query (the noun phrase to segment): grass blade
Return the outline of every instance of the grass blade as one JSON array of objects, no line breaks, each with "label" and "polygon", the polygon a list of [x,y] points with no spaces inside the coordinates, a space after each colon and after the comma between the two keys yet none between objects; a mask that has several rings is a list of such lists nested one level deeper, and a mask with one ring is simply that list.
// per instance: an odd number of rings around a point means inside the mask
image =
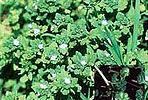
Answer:
[{"label": "grass blade", "polygon": [[80,92],[80,96],[82,100],[88,100],[83,93]]},{"label": "grass blade", "polygon": [[110,43],[112,44],[108,45],[109,49],[113,55],[114,59],[118,65],[123,65],[124,63],[123,62],[123,58],[121,53],[120,48],[116,40],[114,35],[109,31],[110,30],[106,28],[106,32],[105,33],[107,37],[105,38],[108,39],[112,42]]},{"label": "grass blade", "polygon": [[127,48],[127,52],[125,57],[126,57],[125,61],[127,66],[128,64],[129,66],[129,55],[128,55],[130,51],[131,53],[132,45],[132,34],[131,36],[128,40]]},{"label": "grass blade", "polygon": [[[130,10],[133,11],[133,15],[130,15],[130,19],[132,20],[134,24],[133,35],[130,34],[130,39],[129,37],[127,47],[126,60],[125,58],[126,62],[125,60],[127,66],[129,63],[129,59],[128,54],[129,52],[133,52],[137,47],[138,34],[140,33],[139,27],[140,21],[139,22],[140,18],[140,0],[136,0],[135,7],[135,9],[134,9],[132,0],[131,1],[131,5]],[[130,13],[132,13],[131,11]]]},{"label": "grass blade", "polygon": [[114,48],[110,46],[108,47],[112,54],[115,61],[118,65],[122,65],[121,59],[120,58],[117,54]]},{"label": "grass blade", "polygon": [[134,18],[134,27],[132,39],[132,51],[134,51],[136,49],[137,45],[138,34],[140,33],[139,27],[140,21],[139,22],[140,18],[140,0],[136,0],[136,1],[135,5],[136,3],[135,7]]}]

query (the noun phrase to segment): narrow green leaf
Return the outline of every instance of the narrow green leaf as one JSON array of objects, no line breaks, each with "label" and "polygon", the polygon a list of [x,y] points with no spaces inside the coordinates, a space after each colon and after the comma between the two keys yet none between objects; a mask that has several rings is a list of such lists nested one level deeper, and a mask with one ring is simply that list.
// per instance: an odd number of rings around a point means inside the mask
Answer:
[{"label": "narrow green leaf", "polygon": [[117,64],[122,65],[123,65],[123,58],[121,53],[120,48],[116,40],[114,35],[109,31],[110,30],[106,28],[106,30],[105,34],[107,35],[106,39],[109,39],[111,42],[110,46],[107,47],[109,47],[109,51],[110,49],[113,54],[114,60],[117,61]]},{"label": "narrow green leaf", "polygon": [[134,20],[134,12],[135,10],[133,4],[133,0],[131,0],[131,3],[129,11],[127,12],[127,16],[130,20],[132,23]]},{"label": "narrow green leaf", "polygon": [[136,0],[135,10],[134,19],[134,27],[132,40],[133,45],[132,43],[133,47],[132,45],[132,51],[134,51],[136,49],[137,45],[138,34],[140,33],[139,27],[140,21],[139,22],[140,16],[140,0]]},{"label": "narrow green leaf", "polygon": [[57,36],[54,35],[49,33],[45,33],[40,36],[45,37],[43,36],[47,37],[46,36],[54,38],[55,37]]},{"label": "narrow green leaf", "polygon": [[80,92],[80,98],[83,100],[89,100],[84,96],[86,95],[82,95],[84,94]]},{"label": "narrow green leaf", "polygon": [[108,47],[112,54],[115,61],[118,65],[122,65],[121,59],[120,58],[117,54],[115,50],[112,46],[108,46]]},{"label": "narrow green leaf", "polygon": [[132,46],[132,34],[128,40],[127,48],[127,52],[125,58],[126,65],[129,65],[129,52],[131,52]]}]

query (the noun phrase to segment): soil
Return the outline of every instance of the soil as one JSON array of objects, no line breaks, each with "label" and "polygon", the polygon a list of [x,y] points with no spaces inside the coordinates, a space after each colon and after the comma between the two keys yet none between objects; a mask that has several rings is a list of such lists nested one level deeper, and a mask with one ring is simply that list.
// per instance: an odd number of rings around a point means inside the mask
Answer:
[{"label": "soil", "polygon": [[[104,81],[100,75],[96,70],[95,72],[94,78],[95,82],[95,87],[94,85],[95,91],[95,96],[94,100],[115,100],[115,96],[114,98],[115,92],[116,92],[118,91],[114,89],[113,86],[107,86]],[[144,86],[143,84],[139,84],[138,81],[137,76],[144,70],[140,67],[136,67],[137,66],[128,69],[130,70],[129,75],[129,76],[126,77],[126,80],[127,84],[125,86],[125,92],[129,94],[128,95],[130,99],[131,100],[136,100],[136,91],[140,89],[143,91],[144,91]],[[122,68],[123,67],[115,66],[102,66],[99,68],[108,80],[111,81],[113,74],[118,73],[119,73]]]}]

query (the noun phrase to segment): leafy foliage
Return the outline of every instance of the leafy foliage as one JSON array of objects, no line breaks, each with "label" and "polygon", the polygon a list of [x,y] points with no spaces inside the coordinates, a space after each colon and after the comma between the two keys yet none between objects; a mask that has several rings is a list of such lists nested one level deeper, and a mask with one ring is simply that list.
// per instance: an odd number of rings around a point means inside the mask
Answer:
[{"label": "leafy foliage", "polygon": [[[139,0],[133,5],[133,0],[116,0],[0,0],[0,99],[4,100],[77,100],[82,99],[86,100],[92,98],[92,88],[94,84],[92,78],[94,66],[107,65],[138,65],[140,61],[147,70],[148,62],[147,58],[148,54],[146,50],[147,46],[140,48],[144,44],[143,37],[145,33],[142,25],[143,17],[141,17],[141,12],[146,13],[147,11],[144,3]],[[128,95],[122,91],[126,83],[125,79],[129,74],[129,69],[124,68],[120,73],[123,81],[117,79],[117,75],[113,75],[112,80],[113,82],[117,82],[116,86],[119,90],[116,96],[115,96],[117,100],[128,100]],[[82,91],[85,89],[84,84],[88,87],[88,91]],[[142,10],[140,10],[140,4],[144,5],[142,6]],[[125,40],[124,37],[128,37]]]}]

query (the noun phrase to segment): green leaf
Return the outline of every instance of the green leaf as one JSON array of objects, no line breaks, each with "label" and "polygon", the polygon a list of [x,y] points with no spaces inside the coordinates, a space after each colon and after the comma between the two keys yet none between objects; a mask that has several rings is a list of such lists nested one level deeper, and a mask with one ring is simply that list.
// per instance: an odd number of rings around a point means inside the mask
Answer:
[{"label": "green leaf", "polygon": [[106,7],[107,14],[108,13],[112,13],[113,11],[114,10],[110,7]]},{"label": "green leaf", "polygon": [[112,58],[110,54],[106,51],[100,50],[98,48],[97,53],[97,57],[99,60],[97,63],[96,61],[97,65],[115,65],[116,64],[114,60]]},{"label": "green leaf", "polygon": [[92,75],[91,72],[92,72],[90,67],[86,67],[83,72],[82,72],[85,77],[88,77]]},{"label": "green leaf", "polygon": [[132,51],[134,51],[137,47],[138,36],[140,33],[139,24],[140,26],[140,21],[139,21],[141,16],[140,15],[140,0],[136,0],[136,2],[134,14],[134,27],[132,39]]},{"label": "green leaf", "polygon": [[85,96],[81,91],[80,93],[80,98],[83,100],[88,100],[87,96],[86,98]]},{"label": "green leaf", "polygon": [[71,5],[72,1],[73,0],[59,0],[58,3],[61,4],[61,5],[63,8],[67,8]]},{"label": "green leaf", "polygon": [[0,70],[4,65],[5,67],[6,61],[4,59],[0,59]]},{"label": "green leaf", "polygon": [[37,96],[34,92],[30,92],[27,98],[27,100],[37,100]]},{"label": "green leaf", "polygon": [[69,94],[69,90],[63,89],[65,90],[61,90],[62,94],[64,95],[68,95]]},{"label": "green leaf", "polygon": [[147,60],[148,56],[148,51],[143,49],[141,49],[141,50],[136,52],[136,57],[144,66],[147,71],[148,68],[148,58]]},{"label": "green leaf", "polygon": [[129,76],[129,68],[123,68],[120,72],[121,77],[125,78],[125,77]]},{"label": "green leaf", "polygon": [[120,25],[124,25],[129,24],[129,21],[127,17],[126,17],[124,13],[120,12],[118,12],[116,16],[117,21],[118,21],[122,24]]},{"label": "green leaf", "polygon": [[28,79],[31,80],[32,80],[33,75],[32,75],[31,71],[28,75]]},{"label": "green leaf", "polygon": [[133,0],[131,0],[131,3],[129,11],[127,12],[127,16],[130,20],[132,23],[134,20],[134,14],[135,10],[133,5],[133,1],[132,3]]},{"label": "green leaf", "polygon": [[20,82],[24,83],[28,81],[28,76],[26,74],[20,78]]},{"label": "green leaf", "polygon": [[26,95],[20,95],[19,97],[18,95],[18,100],[26,100]]},{"label": "green leaf", "polygon": [[132,48],[132,36],[129,37],[131,38],[128,38],[127,50],[126,59],[125,58],[126,62],[125,60],[127,66],[128,64],[129,66],[130,57],[129,59],[129,54]]},{"label": "green leaf", "polygon": [[24,36],[22,35],[21,34],[18,38],[20,41],[24,49],[27,49],[28,47],[29,40]]},{"label": "green leaf", "polygon": [[137,90],[136,93],[136,100],[143,100],[143,97],[142,99],[143,95],[143,91],[141,90]]},{"label": "green leaf", "polygon": [[31,15],[27,12],[23,14],[24,19],[27,21],[31,21]]},{"label": "green leaf", "polygon": [[14,80],[9,80],[6,82],[5,83],[4,87],[7,88],[13,87],[16,83],[16,81]]},{"label": "green leaf", "polygon": [[123,92],[120,92],[116,94],[115,99],[118,100],[129,100],[128,94]]},{"label": "green leaf", "polygon": [[123,10],[127,7],[128,3],[128,0],[118,0],[118,11],[122,11]]},{"label": "green leaf", "polygon": [[[105,33],[107,37],[106,38],[107,42],[108,40],[107,45],[108,47],[113,56],[114,59],[118,65],[123,65],[124,64],[122,55],[120,49],[120,48],[116,40],[114,35],[109,31],[110,30],[106,28],[106,29]],[[112,43],[109,42],[110,40],[111,42]]]}]

